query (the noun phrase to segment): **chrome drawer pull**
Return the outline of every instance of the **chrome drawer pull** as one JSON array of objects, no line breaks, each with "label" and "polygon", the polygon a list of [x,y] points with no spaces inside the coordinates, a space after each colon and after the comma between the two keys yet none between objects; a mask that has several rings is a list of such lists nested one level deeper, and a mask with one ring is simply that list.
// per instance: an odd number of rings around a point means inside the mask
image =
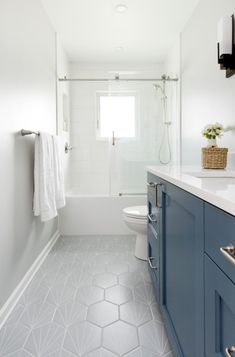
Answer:
[{"label": "chrome drawer pull", "polygon": [[152,260],[155,258],[151,257],[148,257],[148,262],[151,269],[157,269],[157,266],[153,266],[152,264]]},{"label": "chrome drawer pull", "polygon": [[231,347],[225,349],[226,355],[228,357],[232,357],[232,354],[235,353],[235,346],[231,346]]},{"label": "chrome drawer pull", "polygon": [[155,217],[151,214],[148,214],[148,218],[151,223],[157,223],[157,218],[156,217],[154,218]]},{"label": "chrome drawer pull", "polygon": [[235,265],[235,248],[232,244],[231,246],[223,247],[220,248],[221,253],[223,254],[225,258],[231,262],[231,263]]}]

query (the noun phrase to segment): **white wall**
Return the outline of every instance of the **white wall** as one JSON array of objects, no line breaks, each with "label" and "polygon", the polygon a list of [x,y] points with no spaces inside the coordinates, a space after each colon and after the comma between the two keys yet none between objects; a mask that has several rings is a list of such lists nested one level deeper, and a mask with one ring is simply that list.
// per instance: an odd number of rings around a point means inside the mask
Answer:
[{"label": "white wall", "polygon": [[235,147],[235,128],[234,105],[235,81],[235,75],[229,79],[225,79],[225,72],[220,70],[217,61],[217,22],[222,16],[234,14],[235,4],[235,0],[229,0],[223,1],[219,0],[201,0],[198,5],[192,17],[185,28],[182,34],[182,156],[184,164],[199,164],[201,155],[201,147],[205,146],[206,142],[201,135],[201,131],[207,123],[221,122],[225,127],[229,126],[234,128],[232,131],[225,133],[219,145],[234,151]]},{"label": "white wall", "polygon": [[[139,83],[113,82],[107,83],[71,82],[70,86],[71,100],[71,142],[74,149],[71,154],[71,169],[72,187],[84,194],[109,194],[110,186],[111,182],[111,193],[124,192],[141,192],[146,190],[145,184],[146,178],[145,166],[149,164],[158,164],[158,155],[162,132],[162,109],[161,94],[156,92],[153,87],[152,83]],[[140,122],[140,136],[137,140],[128,143],[118,142],[115,148],[111,147],[109,142],[96,140],[96,91],[117,91],[122,90],[137,91],[139,98],[139,109],[138,113]],[[137,65],[133,64],[125,65],[84,65],[76,63],[72,63],[70,67],[70,74],[72,78],[80,77],[85,78],[107,78],[114,77],[114,72],[126,71],[126,77],[157,78],[163,74],[163,66],[159,65]],[[111,181],[110,179],[110,162],[113,167],[111,169]],[[131,181],[131,185],[127,183]]]},{"label": "white wall", "polygon": [[55,36],[39,0],[8,0],[0,2],[0,41],[1,45],[0,68],[0,161],[1,165],[0,186],[0,196],[1,200],[0,211],[0,307],[1,307],[35,259],[55,232],[57,228],[57,219],[42,225],[39,218],[34,218],[32,210],[33,184],[34,136],[21,137],[19,133],[20,129],[42,130],[52,133],[56,132],[55,69]]},{"label": "white wall", "polygon": [[180,55],[181,41],[180,34],[176,39],[169,51],[165,59],[164,64],[164,70],[167,76],[169,76],[172,78],[179,78],[178,82],[167,82],[167,88],[172,96],[168,95],[168,106],[170,106],[170,112],[172,124],[171,123],[170,129],[172,152],[172,164],[180,164],[180,148],[181,144],[180,140],[181,130],[180,111],[181,95],[180,90],[181,82],[180,84],[181,76],[181,60]]},{"label": "white wall", "polygon": [[[66,143],[70,144],[70,99],[69,82],[62,82],[57,80],[57,103],[58,133],[62,140],[62,150]],[[62,78],[66,76],[69,77],[69,64],[67,55],[63,48],[61,41],[58,35],[57,36],[57,79]],[[70,152],[67,154],[65,154],[63,149],[63,163],[64,167],[65,179],[65,190],[68,191],[71,185],[70,174],[69,165],[70,167],[70,156],[71,158]],[[64,97],[67,97],[68,103],[68,126],[69,127],[65,128],[64,123]]]}]

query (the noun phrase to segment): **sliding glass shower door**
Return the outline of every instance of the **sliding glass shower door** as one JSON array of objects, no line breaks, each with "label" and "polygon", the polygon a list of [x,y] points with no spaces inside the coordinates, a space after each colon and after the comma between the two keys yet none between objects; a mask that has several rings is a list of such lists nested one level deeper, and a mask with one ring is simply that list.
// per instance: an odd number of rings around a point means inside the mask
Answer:
[{"label": "sliding glass shower door", "polygon": [[161,102],[157,96],[152,84],[139,82],[131,83],[127,82],[115,83],[111,82],[109,89],[109,96],[111,103],[114,96],[116,99],[117,106],[115,110],[115,115],[116,119],[110,131],[109,144],[109,157],[110,165],[109,190],[111,195],[137,195],[146,194],[146,166],[151,165],[155,165],[159,163],[158,154],[162,129],[161,106]]}]

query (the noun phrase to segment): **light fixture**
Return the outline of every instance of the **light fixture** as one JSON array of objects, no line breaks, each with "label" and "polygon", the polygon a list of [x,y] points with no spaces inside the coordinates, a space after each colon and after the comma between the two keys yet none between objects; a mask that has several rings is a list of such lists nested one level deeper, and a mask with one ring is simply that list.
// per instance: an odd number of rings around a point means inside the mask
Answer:
[{"label": "light fixture", "polygon": [[116,7],[116,11],[120,13],[122,13],[126,12],[128,8],[127,7],[125,4],[118,4]]},{"label": "light fixture", "polygon": [[226,70],[226,78],[228,78],[235,74],[235,25],[234,27],[235,22],[234,15],[230,16],[222,17],[218,23],[218,45],[217,43],[218,51],[218,62],[220,65],[220,69]]},{"label": "light fixture", "polygon": [[116,50],[119,52],[123,52],[124,50],[124,48],[120,46],[115,48],[117,49]]}]

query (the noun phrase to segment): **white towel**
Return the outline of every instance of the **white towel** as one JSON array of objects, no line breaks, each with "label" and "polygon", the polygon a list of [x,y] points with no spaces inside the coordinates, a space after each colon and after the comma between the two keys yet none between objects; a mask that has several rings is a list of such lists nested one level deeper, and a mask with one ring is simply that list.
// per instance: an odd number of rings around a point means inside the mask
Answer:
[{"label": "white towel", "polygon": [[39,136],[36,136],[35,141],[35,157],[34,180],[34,216],[41,216],[41,221],[47,221],[57,216],[56,198],[55,191],[55,166],[53,136],[41,132]]},{"label": "white towel", "polygon": [[55,193],[56,207],[57,209],[61,208],[65,206],[65,200],[64,181],[64,177],[62,164],[61,149],[61,142],[59,137],[57,136],[53,136],[53,140],[54,158],[54,165],[55,185]]}]

